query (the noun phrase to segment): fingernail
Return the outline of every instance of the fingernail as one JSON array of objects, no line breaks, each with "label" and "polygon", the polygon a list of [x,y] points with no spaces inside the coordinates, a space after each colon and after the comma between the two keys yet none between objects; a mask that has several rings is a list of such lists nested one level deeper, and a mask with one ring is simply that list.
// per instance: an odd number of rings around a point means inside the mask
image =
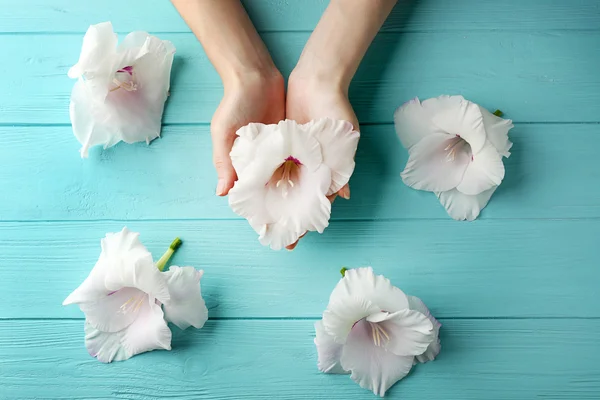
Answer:
[{"label": "fingernail", "polygon": [[348,200],[350,199],[350,190],[348,186],[347,186],[343,188],[340,193],[340,196],[345,199]]},{"label": "fingernail", "polygon": [[223,196],[225,191],[226,183],[227,182],[223,179],[219,179],[218,182],[216,190],[216,195],[219,196]]}]

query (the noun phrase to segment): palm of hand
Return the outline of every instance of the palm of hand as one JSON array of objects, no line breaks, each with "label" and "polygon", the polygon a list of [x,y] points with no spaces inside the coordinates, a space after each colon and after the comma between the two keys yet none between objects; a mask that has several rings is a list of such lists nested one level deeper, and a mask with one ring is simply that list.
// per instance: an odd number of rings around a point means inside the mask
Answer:
[{"label": "palm of hand", "polygon": [[[359,130],[358,120],[350,103],[347,95],[344,90],[326,85],[320,84],[314,84],[306,82],[295,82],[291,79],[289,84],[286,105],[286,118],[294,120],[300,123],[306,123],[312,120],[329,117],[335,119],[348,121],[352,123],[355,130]],[[338,194],[347,199],[350,197],[350,190],[347,184],[337,193],[329,196],[329,200],[333,203]],[[289,250],[293,250],[299,242],[297,241],[286,248]]]},{"label": "palm of hand", "polygon": [[211,131],[213,147],[213,160],[219,180],[216,191],[218,195],[226,195],[237,179],[235,171],[231,163],[229,155],[236,137],[236,130],[250,123],[274,124],[285,118],[285,94],[283,78],[275,76],[271,79],[258,79],[250,78],[242,80],[241,82],[225,88],[225,94],[211,121]]},{"label": "palm of hand", "polygon": [[347,95],[343,89],[334,87],[324,84],[301,82],[290,82],[288,89],[286,108],[286,118],[295,120],[299,123],[306,123],[314,119],[318,119],[327,117],[340,120],[345,120],[351,122],[356,130],[358,130],[358,121]]}]

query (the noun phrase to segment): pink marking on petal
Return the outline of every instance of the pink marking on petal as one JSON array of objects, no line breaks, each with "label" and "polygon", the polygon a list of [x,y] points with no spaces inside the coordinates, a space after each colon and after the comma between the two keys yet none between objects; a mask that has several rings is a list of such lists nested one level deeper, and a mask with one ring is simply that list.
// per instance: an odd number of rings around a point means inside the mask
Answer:
[{"label": "pink marking on petal", "polygon": [[292,156],[290,156],[286,158],[285,161],[292,161],[297,165],[302,165],[302,163],[296,158]]},{"label": "pink marking on petal", "polygon": [[131,76],[133,73],[133,66],[127,66],[117,71],[118,72],[124,73],[128,73]]}]

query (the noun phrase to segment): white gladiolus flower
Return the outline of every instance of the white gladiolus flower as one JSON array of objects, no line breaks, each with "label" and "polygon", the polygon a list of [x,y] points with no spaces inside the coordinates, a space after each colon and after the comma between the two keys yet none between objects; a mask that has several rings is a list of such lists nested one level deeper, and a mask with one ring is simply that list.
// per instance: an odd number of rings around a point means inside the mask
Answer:
[{"label": "white gladiolus flower", "polygon": [[160,135],[163,110],[169,91],[171,70],[175,49],[171,42],[161,40],[144,32],[132,32],[117,46],[117,37],[110,22],[106,22],[90,26],[84,38],[79,62],[68,71],[69,78],[78,79],[72,91],[70,106],[70,116],[75,136],[82,145],[81,153],[82,157],[87,157],[89,148],[99,144],[107,148],[121,141],[128,143],[143,141],[149,142]]},{"label": "white gladiolus flower", "polygon": [[315,342],[318,353],[318,368],[324,373],[351,374],[351,378],[361,386],[383,397],[386,391],[398,381],[407,375],[415,363],[433,360],[438,354],[441,348],[438,336],[441,325],[432,315],[420,299],[406,295],[399,289],[393,286],[387,278],[375,275],[370,267],[345,270],[344,275],[331,294],[330,300],[321,320],[315,324],[316,334]]},{"label": "white gladiolus flower", "polygon": [[192,326],[201,329],[208,317],[208,311],[202,298],[199,283],[203,273],[191,267],[171,267],[168,272],[161,272],[167,261],[181,242],[176,240],[162,259],[155,265],[151,255],[139,240],[139,235],[124,228],[120,233],[108,233],[102,241],[102,251],[96,264],[84,282],[64,301],[63,305],[78,304],[86,316],[85,329],[85,343],[89,353],[103,362],[121,361],[138,354],[156,349],[171,350],[171,332],[166,323],[171,321],[182,329]]},{"label": "white gladiolus flower", "polygon": [[276,125],[268,125],[253,123],[239,129],[231,154],[232,162],[239,178],[229,193],[229,203],[234,212],[247,219],[259,236],[260,242],[277,250],[293,243],[308,230],[322,233],[329,223],[331,205],[326,196],[336,193],[349,181],[355,166],[354,157],[360,135],[349,122],[329,119],[322,119],[301,125],[292,120],[285,120]]},{"label": "white gladiolus flower", "polygon": [[474,103],[466,100],[461,96],[442,96],[421,102],[416,98],[406,103],[397,110],[394,115],[396,130],[404,147],[409,150],[409,159],[402,176],[404,183],[415,189],[435,192],[450,216],[457,220],[474,220],[487,204],[495,190],[503,180],[505,173],[502,157],[509,157],[512,144],[508,139],[508,132],[513,126],[512,121],[500,118]]}]

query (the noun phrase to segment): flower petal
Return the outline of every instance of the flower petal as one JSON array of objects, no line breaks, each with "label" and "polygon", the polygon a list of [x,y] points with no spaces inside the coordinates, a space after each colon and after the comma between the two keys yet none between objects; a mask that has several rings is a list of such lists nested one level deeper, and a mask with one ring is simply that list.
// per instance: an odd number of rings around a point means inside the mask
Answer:
[{"label": "flower petal", "polygon": [[239,215],[248,219],[251,225],[259,235],[260,242],[264,245],[270,245],[272,249],[277,250],[293,243],[303,234],[307,231],[316,231],[320,233],[328,226],[331,209],[331,204],[325,195],[330,185],[331,172],[324,164],[312,172],[304,166],[300,167],[297,183],[290,189],[284,198],[281,189],[252,180],[246,174],[247,180],[238,180],[229,194],[229,203],[233,211]]},{"label": "flower petal", "polygon": [[[290,155],[286,153],[286,147],[284,143],[284,137],[275,124],[268,125],[257,123],[252,123],[239,129],[236,133],[238,136],[235,141],[230,154],[231,160],[239,179],[245,179],[246,170],[249,166],[253,165],[252,175],[257,174],[256,179],[260,178],[267,181],[279,165]],[[258,174],[259,171],[263,171],[262,173]]]},{"label": "flower petal", "polygon": [[481,210],[485,208],[491,197],[497,188],[495,185],[493,188],[485,191],[477,195],[467,195],[455,189],[444,192],[436,192],[436,195],[451,217],[456,220],[466,220],[471,221],[476,219],[479,215]]},{"label": "flower petal", "polygon": [[326,333],[332,337],[335,342],[341,345],[346,343],[349,334],[357,322],[363,320],[368,316],[378,312],[379,308],[370,301],[366,299],[356,296],[343,299],[336,299],[329,302],[327,309],[323,312],[322,322]]},{"label": "flower petal", "polygon": [[351,371],[351,378],[355,381],[362,387],[370,390],[374,393],[383,397],[386,391],[393,385],[408,374],[413,364],[414,357],[410,356],[399,356],[387,351],[384,347],[375,345],[371,337],[371,331],[369,327],[369,323],[363,320],[357,323],[350,333],[344,346],[340,361],[343,369]]},{"label": "flower petal", "polygon": [[410,154],[409,159],[405,168],[401,175],[404,182],[408,186],[418,190],[433,191],[446,191],[454,188],[463,180],[463,176],[471,158],[466,145],[459,149],[455,154],[453,158],[448,158],[448,154],[446,150],[452,137],[443,133],[432,133],[410,148],[409,152]]},{"label": "flower petal", "polygon": [[481,112],[478,105],[467,100],[460,96],[442,96],[422,101],[422,106],[429,115],[432,121],[440,130],[453,136],[457,135],[466,140],[470,145],[473,153],[479,152],[484,146],[486,139],[486,133]]},{"label": "flower petal", "polygon": [[192,325],[198,329],[203,327],[208,318],[208,310],[202,297],[200,283],[203,271],[199,271],[192,267],[185,267],[171,266],[168,271],[163,273],[167,276],[167,283],[170,295],[170,301],[163,305],[166,320],[175,324],[181,329],[185,329]]},{"label": "flower petal", "polygon": [[127,353],[121,342],[122,332],[116,332],[111,333],[107,332],[104,332],[93,327],[90,323],[86,321],[84,326],[85,338],[85,345],[90,355],[97,358],[100,361],[104,363],[109,363],[113,361],[123,361],[132,357],[134,355]]},{"label": "flower petal", "polygon": [[125,360],[137,354],[157,349],[171,350],[171,332],[164,320],[162,311],[153,299],[147,299],[140,308],[140,315],[133,323],[123,330],[112,333],[104,332],[93,327],[90,323],[86,322],[85,327],[85,343],[89,353],[100,361],[106,363]]},{"label": "flower petal", "polygon": [[363,318],[383,310],[391,313],[408,308],[408,301],[406,295],[399,289],[393,286],[389,280],[380,275],[375,275],[371,267],[347,269],[344,277],[338,283],[331,294],[328,306],[323,315],[323,324],[328,334],[332,335],[337,343],[343,344],[354,323]]},{"label": "flower petal", "polygon": [[298,160],[311,171],[317,170],[323,163],[323,154],[321,146],[318,139],[310,128],[311,124],[303,125],[299,125],[295,120],[285,120],[279,122],[278,126],[285,140],[286,152],[287,156],[292,156]]},{"label": "flower petal", "polygon": [[421,103],[417,97],[405,103],[394,112],[394,119],[396,132],[400,139],[403,146],[408,149],[415,145],[424,138],[434,132],[441,133],[437,127],[431,122],[431,114],[426,112],[421,105]]},{"label": "flower petal", "polygon": [[126,287],[137,288],[164,303],[169,300],[169,294],[165,278],[152,261],[152,256],[139,240],[139,233],[131,232],[126,227],[119,233],[108,233],[102,241],[102,246],[106,272],[105,281],[106,290],[116,291]]},{"label": "flower petal", "polygon": [[134,355],[157,349],[171,350],[171,340],[172,334],[165,321],[163,312],[158,304],[156,304],[154,299],[151,299],[142,306],[139,317],[128,327],[123,331],[122,344],[129,355],[130,354]]},{"label": "flower petal", "polygon": [[434,331],[433,324],[427,316],[418,311],[407,309],[390,314],[389,319],[379,322],[383,329],[389,333],[390,339],[385,348],[398,356],[414,356],[423,354],[434,339]]},{"label": "flower petal", "polygon": [[115,61],[118,38],[114,32],[111,22],[103,22],[89,27],[84,37],[79,60],[68,72],[69,78],[76,79],[85,76],[86,86],[91,92],[99,91],[105,94],[108,92],[108,85],[112,75],[116,71],[114,61]]},{"label": "flower petal", "polygon": [[332,337],[325,332],[322,321],[320,320],[315,323],[316,336],[314,340],[317,349],[318,357],[318,366],[319,370],[325,373],[338,374],[345,374],[350,373],[341,367],[340,362],[343,346],[335,342]]},{"label": "flower petal", "polygon": [[309,130],[318,140],[321,146],[323,161],[331,170],[331,184],[326,195],[330,195],[339,191],[342,187],[348,183],[355,167],[354,157],[356,152],[360,136],[359,132],[355,130],[350,122],[326,118],[311,122],[305,125]]},{"label": "flower petal", "polygon": [[504,164],[501,157],[494,146],[488,141],[486,145],[479,153],[474,153],[472,162],[469,163],[463,177],[462,182],[455,188],[459,191],[467,195],[477,195],[501,184],[505,174]]},{"label": "flower petal", "polygon": [[106,332],[117,332],[123,330],[132,323],[140,314],[143,303],[148,301],[148,295],[138,289],[126,287],[108,295],[99,300],[91,302],[84,302],[80,304],[80,308],[86,316],[86,321],[94,328]]},{"label": "flower petal", "polygon": [[109,294],[117,292],[124,288],[134,288],[157,298],[162,302],[168,301],[169,297],[166,280],[157,269],[152,260],[152,256],[140,242],[138,233],[131,232],[126,227],[119,233],[107,233],[105,238],[101,242],[102,252],[96,264],[89,275],[79,287],[64,300],[63,305],[89,303],[89,307],[105,307],[101,304],[108,299]]},{"label": "flower petal", "polygon": [[501,118],[491,113],[486,109],[480,106],[480,110],[483,117],[483,121],[487,135],[488,140],[492,143],[497,150],[499,154],[505,157],[511,156],[509,151],[513,145],[508,138],[508,133],[514,126],[511,120]]},{"label": "flower petal", "polygon": [[441,346],[439,338],[439,331],[442,325],[432,316],[429,310],[422,301],[418,298],[414,296],[408,296],[409,304],[411,310],[417,311],[427,316],[433,325],[434,336],[433,340],[424,353],[416,356],[417,361],[423,363],[429,361],[433,361],[437,356],[441,350]]}]

